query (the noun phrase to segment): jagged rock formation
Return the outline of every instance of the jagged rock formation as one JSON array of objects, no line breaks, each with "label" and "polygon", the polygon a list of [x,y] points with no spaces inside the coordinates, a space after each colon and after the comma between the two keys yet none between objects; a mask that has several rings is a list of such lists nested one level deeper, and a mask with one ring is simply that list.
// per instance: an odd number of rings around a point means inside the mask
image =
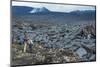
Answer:
[{"label": "jagged rock formation", "polygon": [[[13,64],[18,65],[23,64],[21,65],[28,64],[41,64],[58,63],[65,63],[72,62],[89,61],[95,61],[96,59],[96,40],[95,27],[91,25],[84,26],[80,25],[69,25],[65,24],[55,25],[51,25],[39,24],[40,27],[38,27],[38,24],[23,24],[25,23],[18,25],[14,27],[12,31],[13,31],[13,43],[12,50],[14,54],[13,55]],[[26,31],[28,36],[32,39],[33,43],[32,51],[30,52],[28,48],[26,53],[23,53],[23,44],[24,32]],[[33,27],[34,29],[31,28]],[[20,26],[21,28],[19,28]],[[24,64],[23,62],[24,60]],[[90,35],[92,36],[89,36]]]}]

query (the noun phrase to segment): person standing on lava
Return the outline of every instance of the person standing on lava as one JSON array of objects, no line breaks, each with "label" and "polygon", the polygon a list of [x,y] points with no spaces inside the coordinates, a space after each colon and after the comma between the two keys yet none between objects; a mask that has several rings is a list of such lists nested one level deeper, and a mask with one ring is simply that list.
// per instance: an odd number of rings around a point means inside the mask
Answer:
[{"label": "person standing on lava", "polygon": [[29,49],[29,52],[33,52],[32,51],[33,42],[32,39],[29,38],[26,32],[24,34],[25,38],[24,36],[24,50],[22,51],[26,52],[28,46]]}]

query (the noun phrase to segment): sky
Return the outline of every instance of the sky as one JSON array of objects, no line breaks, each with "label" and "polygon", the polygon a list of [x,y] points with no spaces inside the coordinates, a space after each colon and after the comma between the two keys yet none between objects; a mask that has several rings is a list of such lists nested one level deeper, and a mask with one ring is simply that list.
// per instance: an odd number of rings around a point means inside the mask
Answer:
[{"label": "sky", "polygon": [[12,6],[23,6],[36,7],[38,8],[45,7],[51,11],[60,12],[69,12],[78,10],[82,11],[83,10],[95,10],[95,7],[93,6],[84,6],[80,5],[82,6],[78,5],[71,5],[67,4],[69,5],[57,4],[53,4],[39,3],[35,3],[31,2],[33,3],[29,2],[21,2],[13,1],[12,4]]}]

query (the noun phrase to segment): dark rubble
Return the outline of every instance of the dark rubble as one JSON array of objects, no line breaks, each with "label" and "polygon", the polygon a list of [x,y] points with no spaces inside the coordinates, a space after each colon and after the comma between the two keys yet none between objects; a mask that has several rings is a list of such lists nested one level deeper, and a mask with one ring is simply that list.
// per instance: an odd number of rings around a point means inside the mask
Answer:
[{"label": "dark rubble", "polygon": [[[19,24],[15,24],[14,28],[12,30],[13,34],[12,32],[12,49],[13,55],[12,60],[13,64],[18,65],[35,64],[42,64],[59,63],[65,63],[72,62],[91,61],[95,61],[96,59],[96,41],[95,26],[93,25],[69,25],[65,24],[55,25],[46,25],[30,24],[25,23],[18,25]],[[26,30],[27,34],[32,40],[34,44],[33,45],[31,53],[27,47],[27,53],[23,53],[23,43],[24,33]]]}]

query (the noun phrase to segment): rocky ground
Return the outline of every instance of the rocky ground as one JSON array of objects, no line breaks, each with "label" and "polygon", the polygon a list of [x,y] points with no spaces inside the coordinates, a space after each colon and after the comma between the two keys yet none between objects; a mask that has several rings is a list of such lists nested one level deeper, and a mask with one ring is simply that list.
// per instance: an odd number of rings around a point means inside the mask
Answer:
[{"label": "rocky ground", "polygon": [[[90,61],[95,61],[96,59],[96,40],[95,25],[75,25],[59,24],[55,25],[43,24],[29,24],[25,23],[19,24],[17,23],[13,25],[12,34],[12,65],[19,65],[36,64],[42,64],[59,63],[63,63],[74,62],[78,62],[85,61],[83,62]],[[23,52],[23,44],[24,40],[23,40],[25,31],[29,37],[30,38],[32,39],[33,43],[32,51],[30,52],[28,48],[26,53]]]}]

